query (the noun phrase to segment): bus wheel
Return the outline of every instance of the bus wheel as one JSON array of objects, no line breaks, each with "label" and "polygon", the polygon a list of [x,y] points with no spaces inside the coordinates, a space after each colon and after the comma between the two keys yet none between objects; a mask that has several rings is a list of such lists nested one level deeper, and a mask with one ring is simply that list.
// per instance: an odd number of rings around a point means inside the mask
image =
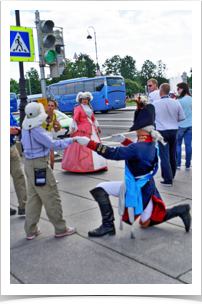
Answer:
[{"label": "bus wheel", "polygon": [[102,113],[105,114],[103,113],[108,113],[108,110],[104,110],[100,112]]}]

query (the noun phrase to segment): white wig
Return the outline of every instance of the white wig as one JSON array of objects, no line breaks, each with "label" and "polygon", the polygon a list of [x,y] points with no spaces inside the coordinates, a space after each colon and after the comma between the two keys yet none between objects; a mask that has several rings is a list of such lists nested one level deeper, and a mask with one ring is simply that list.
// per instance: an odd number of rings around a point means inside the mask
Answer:
[{"label": "white wig", "polygon": [[93,97],[91,93],[89,92],[80,92],[77,94],[76,101],[77,102],[81,101],[80,100],[80,99],[85,98],[89,98],[91,102],[92,99],[93,101]]},{"label": "white wig", "polygon": [[164,143],[164,139],[162,135],[156,130],[155,130],[154,126],[150,125],[150,126],[143,127],[142,130],[149,133],[151,136],[154,140],[155,140],[156,146],[158,141],[159,141],[164,145],[168,144],[165,141]]}]

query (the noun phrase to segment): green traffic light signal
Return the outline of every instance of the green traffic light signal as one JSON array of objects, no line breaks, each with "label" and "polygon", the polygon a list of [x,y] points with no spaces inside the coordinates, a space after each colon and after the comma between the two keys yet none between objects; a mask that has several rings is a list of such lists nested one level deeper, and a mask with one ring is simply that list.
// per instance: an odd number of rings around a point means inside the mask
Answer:
[{"label": "green traffic light signal", "polygon": [[49,63],[53,62],[57,56],[57,52],[54,50],[50,50],[46,52],[45,55],[45,61]]}]

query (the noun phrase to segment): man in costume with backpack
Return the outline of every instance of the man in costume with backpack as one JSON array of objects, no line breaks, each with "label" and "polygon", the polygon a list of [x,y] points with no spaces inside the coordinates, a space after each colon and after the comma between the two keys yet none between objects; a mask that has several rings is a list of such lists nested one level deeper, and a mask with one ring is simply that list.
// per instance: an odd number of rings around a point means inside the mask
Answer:
[{"label": "man in costume with backpack", "polygon": [[[102,217],[102,225],[98,228],[88,233],[89,237],[100,237],[107,234],[111,235],[115,235],[114,216],[113,211],[109,197],[111,195],[119,197],[119,214],[123,221],[131,225],[140,216],[139,224],[143,227],[153,226],[166,221],[174,217],[179,216],[185,225],[185,229],[188,233],[191,223],[190,208],[189,204],[176,206],[167,210],[156,187],[153,177],[158,169],[158,141],[165,145],[163,138],[159,132],[154,129],[155,113],[154,105],[149,104],[144,106],[138,114],[134,123],[133,130],[136,131],[138,139],[136,143],[120,134],[112,135],[112,141],[121,142],[124,147],[120,147],[112,148],[93,141],[85,137],[74,137],[80,145],[85,145],[99,154],[108,159],[119,160],[125,160],[125,182],[104,182],[97,185],[98,186],[90,191],[95,200],[98,202]],[[131,237],[134,237],[133,225],[131,228]]]}]

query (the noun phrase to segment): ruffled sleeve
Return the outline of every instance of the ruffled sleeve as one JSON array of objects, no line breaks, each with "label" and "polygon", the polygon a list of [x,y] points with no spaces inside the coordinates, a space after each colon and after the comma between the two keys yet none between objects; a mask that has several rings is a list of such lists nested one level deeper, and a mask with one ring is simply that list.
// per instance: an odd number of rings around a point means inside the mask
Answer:
[{"label": "ruffled sleeve", "polygon": [[92,120],[96,128],[99,127],[99,123],[95,117],[94,114],[94,112],[92,112],[91,120]]},{"label": "ruffled sleeve", "polygon": [[96,118],[93,122],[96,128],[99,127],[99,123]]},{"label": "ruffled sleeve", "polygon": [[73,121],[74,121],[78,124],[80,116],[80,106],[76,107],[74,110]]},{"label": "ruffled sleeve", "polygon": [[70,125],[69,128],[71,134],[72,128],[75,128],[75,133],[78,129],[78,124],[80,117],[80,106],[76,107],[74,110],[73,121]]},{"label": "ruffled sleeve", "polygon": [[70,132],[71,134],[72,128],[75,128],[75,133],[78,129],[78,126],[76,121],[73,121],[69,127]]}]

